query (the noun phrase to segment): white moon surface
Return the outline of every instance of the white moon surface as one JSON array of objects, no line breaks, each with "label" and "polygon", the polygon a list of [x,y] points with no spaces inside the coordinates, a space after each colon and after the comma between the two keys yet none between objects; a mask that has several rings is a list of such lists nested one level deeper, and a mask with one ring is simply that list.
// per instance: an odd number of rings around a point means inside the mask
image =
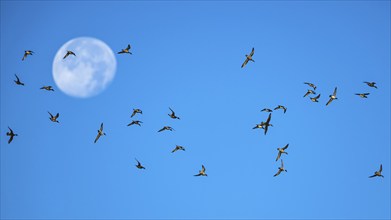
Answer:
[{"label": "white moon surface", "polygon": [[[116,68],[116,60],[113,52],[109,46],[102,41],[95,38],[87,37],[79,37],[66,42],[57,52],[53,61],[53,78],[58,88],[66,94],[74,97],[85,98],[94,96],[100,93],[108,86],[115,76]],[[67,52],[67,50],[73,51],[77,56],[70,55],[64,59],[63,58]]]}]

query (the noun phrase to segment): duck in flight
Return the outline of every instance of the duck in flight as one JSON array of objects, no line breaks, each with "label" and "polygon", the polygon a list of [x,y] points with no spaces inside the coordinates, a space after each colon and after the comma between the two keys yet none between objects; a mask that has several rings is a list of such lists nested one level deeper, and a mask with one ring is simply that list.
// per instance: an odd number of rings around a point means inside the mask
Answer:
[{"label": "duck in flight", "polygon": [[373,174],[375,175],[369,176],[369,178],[378,177],[383,177],[383,178],[385,177],[381,174],[382,170],[382,164],[380,165],[380,169]]},{"label": "duck in flight", "polygon": [[376,88],[377,90],[377,88],[376,84],[375,86],[376,82],[363,82],[365,83],[370,87]]},{"label": "duck in flight", "polygon": [[16,80],[13,81],[18,85],[20,85],[24,86],[25,84],[20,81],[19,77],[15,74]]},{"label": "duck in flight", "polygon": [[357,95],[361,97],[362,98],[369,98],[367,96],[371,93],[357,93],[354,95]]},{"label": "duck in flight", "polygon": [[127,126],[136,125],[142,126],[140,125],[142,124],[139,124],[144,122],[137,120],[133,120],[132,122],[127,125]]},{"label": "duck in flight", "polygon": [[276,161],[278,161],[278,160],[281,156],[283,153],[288,154],[288,153],[284,151],[288,148],[289,144],[288,143],[285,147],[281,148],[277,148],[278,152],[278,157],[277,155]]},{"label": "duck in flight", "polygon": [[303,97],[305,97],[310,94],[316,94],[316,92],[312,90],[308,89],[308,90]]},{"label": "duck in flight", "polygon": [[142,111],[143,110],[137,109],[133,109],[133,114],[132,112],[131,118],[137,114],[137,113],[142,114],[143,114]]},{"label": "duck in flight", "polygon": [[312,83],[306,82],[303,83],[306,84],[311,87],[312,87],[315,91],[317,87]]},{"label": "duck in flight", "polygon": [[173,153],[179,150],[185,151],[185,148],[182,146],[176,145],[176,147],[172,150],[172,154]]},{"label": "duck in flight", "polygon": [[94,141],[94,143],[96,143],[100,137],[100,136],[105,135],[107,134],[103,132],[103,123],[101,123],[100,130],[99,128],[98,133]]},{"label": "duck in flight", "polygon": [[53,86],[44,86],[39,89],[43,89],[49,91],[53,91],[55,90],[51,87]]},{"label": "duck in flight", "polygon": [[329,100],[326,104],[326,106],[330,104],[333,100],[337,99],[336,94],[337,96],[337,88],[336,86],[332,95],[329,95],[330,99]]},{"label": "duck in flight", "polygon": [[244,62],[241,67],[242,68],[247,65],[248,61],[256,62],[252,59],[252,57],[254,54],[254,48],[252,48],[252,50],[250,54],[248,56],[246,53],[245,57],[246,55],[246,60]]},{"label": "duck in flight", "polygon": [[49,115],[50,115],[49,119],[53,122],[55,122],[59,123],[60,122],[56,119],[59,117],[59,113],[57,113],[54,117],[48,110]]},{"label": "duck in flight", "polygon": [[272,112],[272,110],[267,108],[265,108],[260,111],[262,112]]},{"label": "duck in flight", "polygon": [[[257,129],[262,128],[260,129],[265,129],[265,122],[262,121],[260,124],[256,124],[253,128],[253,129]],[[271,124],[268,125],[273,127],[273,125]]]},{"label": "duck in flight", "polygon": [[165,130],[173,131],[174,129],[172,127],[168,126],[165,126],[162,128],[157,132],[161,132]]},{"label": "duck in flight", "polygon": [[169,108],[171,112],[171,114],[167,114],[173,119],[181,119],[177,116],[176,116],[174,111],[170,108]]},{"label": "duck in flight", "polygon": [[128,44],[127,48],[123,49],[119,52],[117,53],[120,54],[125,54],[123,53],[133,54],[130,52],[131,46],[132,45]]},{"label": "duck in flight", "polygon": [[318,96],[311,98],[310,96],[310,100],[313,102],[318,102],[318,98],[319,99],[321,94],[316,95]]},{"label": "duck in flight", "polygon": [[8,126],[9,132],[6,133],[7,136],[11,136],[10,137],[8,141],[8,143],[9,145],[12,141],[14,137],[14,136],[18,136],[18,134],[14,133],[14,131],[9,127]]},{"label": "duck in flight", "polygon": [[281,158],[281,166],[277,169],[279,169],[278,172],[273,176],[275,177],[279,175],[280,173],[284,171],[287,172],[287,171],[284,167],[283,161]]},{"label": "duck in flight", "polygon": [[139,169],[145,169],[145,167],[141,165],[141,164],[135,157],[136,162],[137,160],[137,165],[134,165]]},{"label": "duck in flight", "polygon": [[264,132],[265,136],[268,130],[268,127],[273,125],[270,124],[271,117],[271,113],[269,113],[269,115],[265,123],[263,124],[264,128]]},{"label": "duck in flight", "polygon": [[193,176],[208,176],[205,172],[206,170],[204,166],[205,165],[202,165],[202,169],[198,171],[200,172],[199,173]]},{"label": "duck in flight", "polygon": [[26,50],[22,59],[23,62],[27,57],[29,55],[33,55],[34,52],[30,50]]},{"label": "duck in flight", "polygon": [[285,106],[279,105],[275,108],[274,109],[274,110],[283,109],[284,111],[284,115],[286,112],[287,108]]},{"label": "duck in flight", "polygon": [[76,55],[73,51],[67,50],[67,52],[63,58],[64,59],[68,57],[70,55],[76,56]]}]

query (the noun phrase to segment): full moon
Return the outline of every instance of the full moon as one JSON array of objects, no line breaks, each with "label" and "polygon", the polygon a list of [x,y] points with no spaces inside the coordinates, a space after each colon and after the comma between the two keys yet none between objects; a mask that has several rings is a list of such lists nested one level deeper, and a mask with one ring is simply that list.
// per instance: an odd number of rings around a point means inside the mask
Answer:
[{"label": "full moon", "polygon": [[[116,68],[116,60],[113,51],[103,41],[89,37],[79,37],[66,42],[57,52],[53,61],[53,78],[58,88],[66,94],[74,97],[87,98],[99,94],[108,86],[115,76]],[[74,52],[76,56],[70,55],[63,59],[68,50]]]}]

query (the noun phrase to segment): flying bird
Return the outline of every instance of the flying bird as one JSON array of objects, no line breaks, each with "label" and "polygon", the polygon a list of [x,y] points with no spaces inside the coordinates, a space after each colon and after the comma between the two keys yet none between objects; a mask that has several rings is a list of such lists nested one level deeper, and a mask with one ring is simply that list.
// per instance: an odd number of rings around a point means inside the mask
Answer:
[{"label": "flying bird", "polygon": [[303,83],[306,84],[311,87],[312,87],[315,91],[317,87],[312,83],[306,82]]},{"label": "flying bird", "polygon": [[131,46],[132,45],[128,44],[127,48],[123,49],[119,52],[117,53],[119,54],[128,53],[129,54],[133,54],[130,52]]},{"label": "flying bird", "polygon": [[319,99],[321,94],[316,95],[318,96],[311,98],[310,96],[310,100],[313,102],[318,102],[318,98]]},{"label": "flying bird", "polygon": [[94,143],[96,143],[100,137],[100,136],[105,135],[107,134],[103,132],[103,123],[101,123],[100,130],[99,128],[98,133],[94,141]]},{"label": "flying bird", "polygon": [[18,134],[14,133],[13,130],[9,127],[8,126],[9,132],[6,133],[7,136],[11,136],[10,137],[8,141],[8,143],[9,145],[12,141],[14,137],[14,136],[18,136]]},{"label": "flying bird", "polygon": [[373,87],[377,89],[377,88],[376,84],[375,86],[376,82],[363,82],[366,83],[369,87]]},{"label": "flying bird", "polygon": [[170,108],[169,108],[171,112],[171,114],[167,114],[173,119],[181,119],[177,116],[176,116],[174,111]]},{"label": "flying bird", "polygon": [[204,165],[202,165],[202,169],[200,170],[198,174],[194,175],[195,176],[208,176],[205,172],[206,169],[205,169]]},{"label": "flying bird", "polygon": [[141,165],[141,164],[135,157],[136,162],[137,160],[137,165],[134,165],[139,169],[145,169],[145,167]]},{"label": "flying bird", "polygon": [[337,99],[336,95],[337,93],[337,88],[336,86],[332,95],[329,95],[330,99],[329,100],[326,104],[326,106],[330,104],[334,99]]},{"label": "flying bird", "polygon": [[274,109],[274,110],[283,109],[284,111],[284,115],[286,112],[287,108],[285,106],[279,105],[275,108]]},{"label": "flying bird", "polygon": [[44,89],[48,91],[53,91],[55,90],[51,87],[53,86],[44,86],[39,89]]},{"label": "flying bird", "polygon": [[[265,122],[262,121],[260,124],[256,124],[253,128],[253,129],[257,129],[262,128],[260,129],[265,129]],[[268,125],[273,127],[273,125],[271,124]]]},{"label": "flying bird", "polygon": [[30,50],[26,50],[22,59],[23,62],[27,57],[29,55],[33,55],[34,52]]},{"label": "flying bird", "polygon": [[316,92],[312,90],[308,89],[308,90],[304,96],[302,97],[305,97],[310,94],[316,94]]},{"label": "flying bird", "polygon": [[182,146],[176,145],[176,147],[172,150],[172,154],[173,153],[179,150],[185,151],[185,148]]},{"label": "flying bird", "polygon": [[277,155],[276,161],[278,161],[278,160],[281,156],[283,153],[288,154],[288,153],[284,151],[288,148],[289,144],[288,143],[285,147],[281,148],[277,148],[278,152],[278,157]]},{"label": "flying bird", "polygon": [[172,127],[168,126],[164,126],[163,128],[158,131],[159,132],[161,132],[165,130],[173,131],[174,129]]},{"label": "flying bird", "polygon": [[281,158],[281,167],[277,168],[279,169],[278,172],[273,176],[275,177],[279,175],[280,173],[284,171],[287,172],[287,171],[284,167],[283,161]]},{"label": "flying bird", "polygon": [[55,122],[59,123],[60,122],[56,119],[59,117],[59,113],[57,113],[54,117],[48,110],[49,115],[50,115],[49,119],[53,122]]},{"label": "flying bird", "polygon": [[269,115],[265,123],[264,124],[264,132],[265,136],[268,130],[268,127],[273,125],[270,124],[271,117],[271,113],[269,113]]},{"label": "flying bird", "polygon": [[260,111],[262,112],[272,112],[272,110],[267,108],[265,108]]},{"label": "flying bird", "polygon": [[16,80],[13,81],[18,85],[20,85],[24,86],[25,84],[20,81],[19,77],[15,74]]},{"label": "flying bird", "polygon": [[134,116],[138,113],[142,114],[142,110],[138,109],[133,109],[133,114],[132,112],[131,118]]},{"label": "flying bird", "polygon": [[369,98],[367,96],[371,93],[357,93],[354,95],[357,95],[361,97],[362,98]]},{"label": "flying bird", "polygon": [[76,56],[76,55],[73,51],[67,50],[67,52],[63,58],[64,59],[68,57],[69,55],[73,55]]},{"label": "flying bird", "polygon": [[127,125],[128,126],[134,125],[138,125],[141,126],[140,122],[141,123],[144,123],[142,121],[134,120],[132,122]]},{"label": "flying bird", "polygon": [[383,177],[383,178],[385,177],[381,174],[382,170],[382,165],[381,163],[380,168],[378,171],[374,172],[374,175],[368,177],[371,178],[379,176],[377,177]]},{"label": "flying bird", "polygon": [[246,53],[245,57],[246,55],[246,60],[244,62],[241,67],[242,69],[245,65],[246,67],[246,65],[248,62],[249,61],[255,62],[252,58],[252,57],[254,54],[254,48],[252,48],[252,50],[250,54],[248,56]]}]

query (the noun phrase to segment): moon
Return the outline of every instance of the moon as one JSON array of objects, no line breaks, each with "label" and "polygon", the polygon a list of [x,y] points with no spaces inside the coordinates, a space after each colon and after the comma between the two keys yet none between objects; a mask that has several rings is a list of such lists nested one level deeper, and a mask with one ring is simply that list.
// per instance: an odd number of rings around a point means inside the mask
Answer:
[{"label": "moon", "polygon": [[[94,96],[104,91],[114,78],[116,70],[116,60],[113,52],[109,46],[102,41],[95,38],[87,37],[79,37],[66,42],[57,52],[53,61],[53,67],[52,71],[54,80],[58,88],[67,95],[80,98],[86,98]],[[68,50],[73,51],[76,56],[70,55],[64,59],[63,59]]]}]

